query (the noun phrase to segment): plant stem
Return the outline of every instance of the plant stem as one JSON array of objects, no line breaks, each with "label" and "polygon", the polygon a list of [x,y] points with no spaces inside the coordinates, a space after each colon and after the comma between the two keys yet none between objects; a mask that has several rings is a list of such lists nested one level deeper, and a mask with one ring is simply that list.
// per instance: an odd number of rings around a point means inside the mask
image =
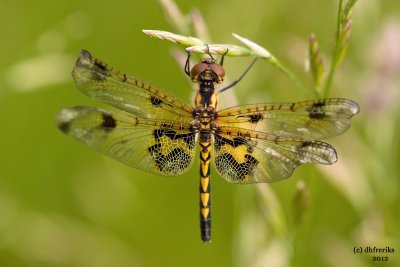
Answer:
[{"label": "plant stem", "polygon": [[338,11],[337,22],[336,37],[336,41],[335,46],[333,52],[331,65],[327,79],[325,86],[324,94],[324,98],[330,95],[332,84],[333,77],[337,67],[339,50],[342,31],[342,14],[343,10],[342,5],[343,0],[339,0]]}]

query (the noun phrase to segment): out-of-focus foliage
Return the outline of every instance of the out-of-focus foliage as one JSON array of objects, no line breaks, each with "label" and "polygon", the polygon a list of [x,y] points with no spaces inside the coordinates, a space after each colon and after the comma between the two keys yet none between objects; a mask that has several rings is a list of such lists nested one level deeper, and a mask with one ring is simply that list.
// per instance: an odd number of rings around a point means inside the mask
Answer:
[{"label": "out-of-focus foliage", "polygon": [[[342,48],[337,54],[338,66],[328,91],[329,96],[353,99],[360,104],[361,113],[355,117],[353,125],[344,135],[326,141],[337,147],[339,162],[331,166],[302,166],[288,180],[268,185],[234,186],[213,175],[213,243],[204,246],[199,239],[198,204],[198,165],[182,177],[170,178],[154,176],[125,166],[91,151],[58,131],[53,122],[54,114],[61,108],[78,105],[101,105],[80,94],[76,89],[70,73],[80,49],[85,48],[101,59],[126,72],[157,85],[172,93],[190,101],[192,90],[187,78],[171,56],[171,50],[182,52],[182,47],[151,39],[142,33],[142,29],[159,29],[197,37],[217,43],[240,44],[230,33],[237,33],[265,47],[296,75],[298,82],[311,91],[315,86],[314,76],[304,71],[304,60],[311,50],[309,37],[312,32],[318,37],[318,54],[326,67],[331,66],[337,26],[337,1],[239,1],[176,1],[182,12],[166,0],[162,9],[157,1],[41,1],[6,1],[1,4],[0,19],[2,38],[0,50],[0,266],[205,266],[377,266],[371,256],[389,256],[385,266],[400,266],[400,166],[400,122],[399,118],[400,82],[400,2],[393,0],[382,1],[358,0],[351,13],[351,37],[345,25],[340,35]],[[308,96],[291,79],[261,59],[237,86],[221,95],[223,104],[305,100]],[[226,71],[231,80],[238,78],[250,63],[251,58],[225,58]],[[396,252],[392,254],[353,254],[353,248],[392,246]],[[181,54],[174,52],[174,57],[181,58]]]}]

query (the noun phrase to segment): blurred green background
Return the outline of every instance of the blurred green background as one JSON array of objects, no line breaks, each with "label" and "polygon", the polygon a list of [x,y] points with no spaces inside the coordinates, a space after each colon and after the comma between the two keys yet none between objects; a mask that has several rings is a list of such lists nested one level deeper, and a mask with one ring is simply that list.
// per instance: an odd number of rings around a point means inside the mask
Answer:
[{"label": "blurred green background", "polygon": [[[199,237],[198,160],[193,169],[181,177],[160,177],[130,168],[90,150],[59,132],[53,122],[55,113],[62,108],[77,105],[102,106],[82,94],[76,89],[70,73],[80,49],[85,48],[112,66],[159,86],[168,92],[190,101],[193,90],[182,70],[171,56],[171,49],[182,49],[176,45],[147,37],[141,29],[158,29],[174,32],[158,1],[45,1],[2,0],[0,11],[1,36],[0,53],[0,266],[220,266],[377,266],[381,264],[372,260],[372,256],[388,256],[384,266],[400,266],[400,167],[399,117],[400,83],[400,2],[395,0],[378,1],[358,0],[353,13],[352,36],[347,57],[336,74],[331,97],[346,97],[360,103],[361,113],[354,118],[352,127],[343,135],[327,141],[337,147],[339,162],[331,166],[302,166],[288,179],[279,183],[243,186],[228,184],[216,175],[212,176],[213,208],[213,242],[209,245],[202,244]],[[311,76],[303,71],[309,33],[314,32],[319,40],[325,64],[329,64],[336,22],[337,1],[264,1],[256,0],[188,1],[178,0],[177,4],[185,15],[196,9],[201,12],[214,42],[238,44],[230,33],[235,32],[264,46],[296,73],[306,86],[311,87]],[[260,62],[231,93],[235,93],[240,103],[306,100],[304,96],[285,75],[264,62]],[[232,80],[240,75],[251,60],[247,58],[226,58],[226,70]],[[353,254],[353,248],[369,246],[395,248],[395,253]]]}]

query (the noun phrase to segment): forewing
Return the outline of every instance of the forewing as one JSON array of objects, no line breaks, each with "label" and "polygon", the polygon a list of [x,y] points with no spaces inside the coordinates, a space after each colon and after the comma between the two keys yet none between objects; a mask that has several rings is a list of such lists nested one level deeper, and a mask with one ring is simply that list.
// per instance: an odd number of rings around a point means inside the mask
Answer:
[{"label": "forewing", "polygon": [[236,127],[251,130],[269,133],[278,136],[286,136],[291,135],[300,136],[306,139],[322,139],[338,135],[342,133],[348,129],[351,123],[351,118],[359,112],[359,107],[355,102],[345,99],[320,99],[300,102],[290,103],[257,104],[238,106],[225,109],[218,112],[218,125],[222,127]]},{"label": "forewing", "polygon": [[110,105],[135,115],[142,118],[163,119],[170,119],[172,120],[186,118],[192,116],[193,108],[175,97],[169,96],[150,84],[136,79],[111,67],[109,65],[94,57],[87,50],[82,50],[74,68],[72,74],[77,86],[83,93],[96,100]]},{"label": "forewing", "polygon": [[332,146],[324,142],[307,140],[300,138],[280,136],[251,131],[243,132],[244,129],[230,128],[225,129],[214,135],[214,164],[219,174],[229,182],[246,184],[251,183],[272,182],[281,180],[290,176],[296,167],[302,164],[310,163],[325,164],[331,164],[337,161],[336,151]]},{"label": "forewing", "polygon": [[61,110],[57,115],[56,122],[60,130],[72,137],[85,144],[89,147],[130,166],[153,173],[166,176],[179,175],[187,171],[192,164],[194,156],[196,138],[195,134],[190,131],[190,125],[181,123],[179,124],[167,121],[162,122],[151,120],[145,120],[124,112],[110,112],[102,109],[91,107],[74,107]]}]

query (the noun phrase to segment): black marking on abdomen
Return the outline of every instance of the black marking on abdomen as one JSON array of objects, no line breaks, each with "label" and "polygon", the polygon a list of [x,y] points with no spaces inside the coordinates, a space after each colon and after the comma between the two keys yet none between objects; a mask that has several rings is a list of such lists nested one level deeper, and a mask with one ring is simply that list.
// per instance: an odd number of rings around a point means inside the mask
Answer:
[{"label": "black marking on abdomen", "polygon": [[201,152],[200,154],[200,160],[204,162],[205,163],[211,159],[211,155],[209,152],[207,158],[203,158]]},{"label": "black marking on abdomen", "polygon": [[207,145],[200,144],[201,148],[202,153],[203,152],[207,152],[209,147],[211,146],[211,143],[207,141],[204,142],[207,142]]},{"label": "black marking on abdomen", "polygon": [[200,211],[200,213],[201,221],[200,219],[201,237],[203,242],[208,243],[210,242],[211,238],[211,209],[209,212],[209,216],[207,219],[203,219]]},{"label": "black marking on abdomen", "polygon": [[249,154],[245,154],[245,161],[242,163],[238,163],[232,155],[228,153],[224,153],[215,158],[216,167],[220,172],[222,176],[230,177],[234,181],[241,181],[245,179],[246,175],[249,175],[257,165],[259,161]]}]

